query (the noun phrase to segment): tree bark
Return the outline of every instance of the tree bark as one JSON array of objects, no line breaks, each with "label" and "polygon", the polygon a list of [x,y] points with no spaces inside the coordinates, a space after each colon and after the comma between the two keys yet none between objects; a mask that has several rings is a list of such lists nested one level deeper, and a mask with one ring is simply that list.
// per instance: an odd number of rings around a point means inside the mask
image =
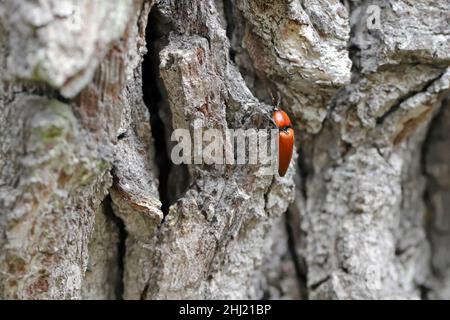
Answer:
[{"label": "tree bark", "polygon": [[[0,286],[1,299],[387,299],[450,299],[450,139],[446,133],[450,128],[450,34],[450,1],[430,0],[411,3],[405,0],[381,1],[289,0],[143,0],[97,1],[63,0],[22,1],[0,0]],[[230,166],[201,164],[175,165],[170,161],[172,131],[185,128],[193,135],[198,123],[204,128],[227,129],[270,128],[271,95],[280,92],[282,109],[290,115],[296,134],[295,156],[285,177],[258,175],[259,165]]]}]

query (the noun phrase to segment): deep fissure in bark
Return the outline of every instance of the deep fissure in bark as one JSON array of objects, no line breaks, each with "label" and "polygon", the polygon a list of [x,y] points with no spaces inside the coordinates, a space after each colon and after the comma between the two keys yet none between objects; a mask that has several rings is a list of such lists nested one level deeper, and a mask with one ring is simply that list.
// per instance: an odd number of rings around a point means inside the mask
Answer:
[{"label": "deep fissure in bark", "polygon": [[[445,123],[446,116],[445,115],[448,111],[450,100],[450,94],[441,103],[440,110],[436,113],[431,121],[426,137],[422,145],[420,164],[421,166],[421,172],[426,179],[426,183],[423,195],[423,200],[427,208],[427,215],[424,220],[424,228],[427,240],[431,249],[431,256],[428,262],[429,263],[430,277],[438,280],[438,282],[445,281],[446,275],[441,273],[433,264],[433,260],[437,250],[436,245],[433,240],[433,236],[437,231],[433,224],[438,219],[435,206],[432,199],[434,193],[442,191],[445,187],[440,186],[439,183],[433,175],[429,171],[429,166],[432,167],[437,163],[427,163],[436,156],[435,154],[431,159],[427,156],[432,152],[436,152],[436,148],[432,149],[432,144],[438,142],[442,134],[446,134],[446,129],[449,125]],[[436,297],[430,297],[431,294],[435,294],[434,289],[436,288],[430,283],[426,283],[419,286],[422,300],[428,300]],[[438,150],[442,153],[448,152],[448,150]],[[445,156],[443,159],[438,159],[441,161],[445,161]],[[440,208],[444,210],[446,208]]]},{"label": "deep fissure in bark", "polygon": [[307,267],[305,261],[297,254],[297,250],[294,231],[293,228],[293,224],[296,224],[296,222],[289,210],[285,214],[285,225],[287,234],[288,244],[289,253],[293,262],[299,287],[300,295],[301,299],[308,300],[307,275]]},{"label": "deep fissure in bark", "polygon": [[160,86],[159,63],[159,53],[160,49],[157,42],[162,40],[165,35],[159,27],[161,26],[161,17],[158,15],[156,6],[154,6],[149,13],[148,22],[146,29],[146,39],[147,53],[143,58],[142,68],[143,86],[143,96],[144,102],[150,113],[150,119],[155,150],[155,161],[159,171],[159,185],[158,189],[162,205],[161,209],[164,215],[167,215],[170,204],[168,192],[168,179],[172,166],[169,156],[169,150],[168,150],[165,124],[160,115],[161,104],[163,97]]},{"label": "deep fissure in bark", "polygon": [[[231,43],[232,39],[235,27],[233,12],[234,8],[233,7],[233,0],[222,0],[223,2],[223,6],[226,25],[226,35]],[[232,46],[230,46],[229,53],[231,61],[235,62],[235,57],[236,53]]]},{"label": "deep fissure in bark", "polygon": [[127,233],[123,221],[118,217],[114,213],[112,206],[112,200],[109,194],[104,200],[104,210],[106,217],[112,221],[116,226],[119,232],[119,236],[117,246],[117,264],[118,272],[116,282],[114,286],[114,291],[116,299],[123,300],[124,284],[123,280],[124,268],[124,260],[126,252],[126,243]]},{"label": "deep fissure in bark", "polygon": [[[426,160],[426,155],[429,150],[429,145],[431,138],[431,134],[435,126],[437,119],[442,112],[442,108],[435,116],[432,120],[425,139],[422,146],[420,164],[421,168],[421,172],[426,179],[426,183],[425,188],[423,194],[423,199],[428,211],[432,211],[432,206],[430,198],[431,197],[430,182],[431,177],[427,174],[426,165],[427,165]],[[428,219],[424,219],[424,228],[428,243],[431,245],[431,250],[433,251],[432,243],[431,238],[431,221]],[[430,268],[430,272],[434,275],[436,275],[432,265],[432,262],[430,258],[429,262]],[[421,293],[424,294],[424,290],[421,290]]]}]

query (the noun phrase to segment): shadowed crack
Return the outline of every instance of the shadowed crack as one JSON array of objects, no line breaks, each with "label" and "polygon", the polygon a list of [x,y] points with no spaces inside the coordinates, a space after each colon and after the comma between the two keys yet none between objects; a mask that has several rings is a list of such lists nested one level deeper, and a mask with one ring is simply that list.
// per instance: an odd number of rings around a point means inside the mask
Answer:
[{"label": "shadowed crack", "polygon": [[427,92],[429,87],[433,85],[435,81],[442,77],[443,73],[442,71],[438,76],[429,80],[429,81],[425,82],[419,90],[414,90],[410,92],[403,97],[398,100],[396,104],[392,107],[384,114],[381,117],[377,118],[377,125],[379,125],[383,123],[387,118],[398,110],[399,110],[402,103],[422,92]]},{"label": "shadowed crack", "polygon": [[162,205],[161,209],[165,217],[168,213],[170,205],[174,203],[187,189],[189,185],[190,179],[186,165],[174,166],[170,158],[170,136],[172,132],[171,115],[165,89],[160,77],[159,66],[160,62],[159,53],[168,42],[167,38],[172,29],[172,27],[158,11],[157,4],[150,11],[146,33],[147,53],[144,57],[142,68],[143,80],[143,94],[144,102],[150,113],[150,119],[155,150],[155,162],[159,171],[159,186],[158,190]]},{"label": "shadowed crack", "polygon": [[123,299],[124,287],[123,277],[124,271],[124,263],[126,251],[126,245],[127,233],[123,221],[118,217],[114,213],[112,206],[112,200],[109,194],[104,200],[104,211],[107,219],[111,219],[111,220],[115,225],[118,230],[117,255],[117,277],[116,282],[114,285],[114,292],[116,299],[121,300]]},{"label": "shadowed crack", "polygon": [[292,224],[296,223],[293,220],[293,214],[288,210],[285,215],[285,224],[288,237],[288,249],[292,260],[294,264],[296,275],[298,282],[300,293],[301,299],[308,300],[307,278],[307,274],[306,265],[305,261],[298,256],[297,252],[295,236]]},{"label": "shadowed crack", "polygon": [[156,11],[157,10],[154,6],[149,15],[146,31],[147,54],[144,56],[144,60],[142,65],[143,85],[143,94],[144,102],[150,113],[150,119],[155,149],[155,161],[159,171],[159,194],[162,205],[161,209],[165,217],[168,212],[169,207],[168,190],[168,179],[172,164],[169,158],[168,151],[165,123],[161,117],[160,110],[163,97],[159,75],[159,60],[160,42],[165,34],[160,28],[162,23],[161,19]]}]

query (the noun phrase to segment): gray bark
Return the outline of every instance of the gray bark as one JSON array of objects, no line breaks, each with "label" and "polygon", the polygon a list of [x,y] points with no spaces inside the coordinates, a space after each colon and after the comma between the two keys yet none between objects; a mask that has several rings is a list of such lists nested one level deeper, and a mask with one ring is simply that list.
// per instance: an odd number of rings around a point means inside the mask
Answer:
[{"label": "gray bark", "polygon": [[[0,2],[0,290],[1,299],[249,299],[450,299],[450,139],[447,134],[450,124],[450,33],[450,2],[429,0],[411,3],[405,0],[383,1],[288,0],[133,0],[107,1],[60,0],[22,1],[4,0]],[[259,166],[172,165],[170,159],[172,130],[182,128],[194,132],[194,120],[209,129],[268,128],[271,103],[270,92],[282,95],[282,107],[290,116],[296,131],[295,154],[286,177],[256,175]]]}]

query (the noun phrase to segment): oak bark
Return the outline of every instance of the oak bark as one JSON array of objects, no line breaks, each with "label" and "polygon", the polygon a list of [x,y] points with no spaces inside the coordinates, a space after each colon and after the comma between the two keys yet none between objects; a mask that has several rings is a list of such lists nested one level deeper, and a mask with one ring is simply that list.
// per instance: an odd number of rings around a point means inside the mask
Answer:
[{"label": "oak bark", "polygon": [[[450,1],[423,1],[249,0],[101,0],[97,1],[65,0],[20,1],[4,0],[0,2],[0,282],[0,298],[5,299],[375,299],[450,299],[450,98]],[[270,128],[271,97],[279,92],[283,108],[290,116],[296,131],[295,153],[286,177],[257,175],[260,166],[174,165],[170,160],[172,130],[182,128],[193,132],[198,122],[205,128],[225,129]]]}]

